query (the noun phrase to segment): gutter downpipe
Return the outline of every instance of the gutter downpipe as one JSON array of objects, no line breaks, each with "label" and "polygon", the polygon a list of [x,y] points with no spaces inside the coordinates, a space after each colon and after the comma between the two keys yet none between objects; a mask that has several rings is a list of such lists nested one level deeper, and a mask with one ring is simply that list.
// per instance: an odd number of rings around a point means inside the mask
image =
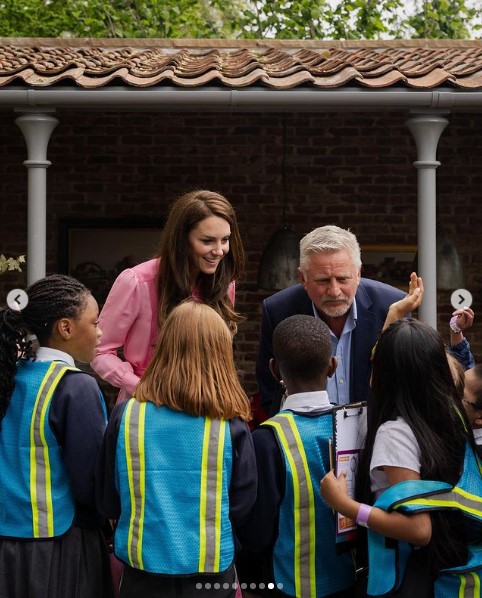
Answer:
[{"label": "gutter downpipe", "polygon": [[31,109],[23,115],[16,118],[15,122],[22,132],[27,145],[28,159],[22,163],[28,168],[28,214],[27,267],[27,282],[28,286],[46,275],[46,172],[51,163],[47,158],[47,147],[51,134],[59,121],[44,110],[40,112]]},{"label": "gutter downpipe", "polygon": [[437,268],[436,245],[436,170],[440,164],[436,159],[436,154],[438,142],[443,131],[448,124],[448,120],[442,116],[448,112],[435,113],[431,111],[423,114],[417,113],[405,122],[414,136],[417,148],[417,160],[413,164],[417,170],[418,186],[418,265],[419,275],[424,279],[424,298],[419,310],[419,318],[437,330]]}]

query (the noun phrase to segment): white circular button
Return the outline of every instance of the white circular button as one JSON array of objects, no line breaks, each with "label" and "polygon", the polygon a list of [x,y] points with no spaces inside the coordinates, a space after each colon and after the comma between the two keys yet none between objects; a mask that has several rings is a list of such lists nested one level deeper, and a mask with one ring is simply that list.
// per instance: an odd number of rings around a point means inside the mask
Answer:
[{"label": "white circular button", "polygon": [[7,304],[12,310],[19,311],[23,309],[27,306],[29,300],[27,294],[24,290],[20,289],[13,289],[8,293],[7,298]]},{"label": "white circular button", "polygon": [[457,289],[452,293],[451,298],[451,303],[454,309],[462,309],[465,307],[470,307],[473,301],[472,295],[468,290],[464,289]]}]

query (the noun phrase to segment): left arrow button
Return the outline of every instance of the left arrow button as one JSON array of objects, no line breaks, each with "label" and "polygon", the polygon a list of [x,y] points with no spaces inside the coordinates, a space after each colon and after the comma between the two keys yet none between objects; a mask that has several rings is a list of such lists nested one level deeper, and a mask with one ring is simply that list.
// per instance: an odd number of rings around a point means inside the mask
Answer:
[{"label": "left arrow button", "polygon": [[16,311],[23,310],[27,306],[28,302],[28,295],[24,290],[20,289],[13,289],[8,293],[7,298],[7,305],[12,309]]}]

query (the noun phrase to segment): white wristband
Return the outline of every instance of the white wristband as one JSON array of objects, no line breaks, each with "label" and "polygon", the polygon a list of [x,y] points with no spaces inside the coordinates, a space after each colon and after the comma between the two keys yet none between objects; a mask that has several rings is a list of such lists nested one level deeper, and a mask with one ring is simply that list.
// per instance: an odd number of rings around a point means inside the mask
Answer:
[{"label": "white wristband", "polygon": [[370,506],[366,504],[362,503],[360,505],[356,519],[356,523],[361,526],[368,528],[368,519],[373,507]]}]

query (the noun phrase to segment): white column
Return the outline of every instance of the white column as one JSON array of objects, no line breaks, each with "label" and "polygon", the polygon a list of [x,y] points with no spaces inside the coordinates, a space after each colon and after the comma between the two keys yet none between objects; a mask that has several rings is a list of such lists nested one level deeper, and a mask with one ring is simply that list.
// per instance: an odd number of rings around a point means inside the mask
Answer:
[{"label": "white column", "polygon": [[27,284],[29,285],[46,275],[46,174],[51,162],[47,160],[47,147],[51,135],[59,120],[44,112],[29,111],[23,115],[16,118],[15,122],[22,132],[27,144],[28,159],[22,163],[28,168],[28,238],[26,263],[27,267]]},{"label": "white column", "polygon": [[437,329],[437,279],[436,272],[437,268],[436,257],[436,170],[441,163],[435,159],[439,139],[443,131],[448,124],[448,120],[441,115],[446,113],[435,113],[431,112],[423,114],[418,113],[405,122],[414,136],[417,148],[417,160],[413,164],[417,170],[418,180],[418,274],[423,278],[425,290],[423,302],[419,310],[419,318]]}]

